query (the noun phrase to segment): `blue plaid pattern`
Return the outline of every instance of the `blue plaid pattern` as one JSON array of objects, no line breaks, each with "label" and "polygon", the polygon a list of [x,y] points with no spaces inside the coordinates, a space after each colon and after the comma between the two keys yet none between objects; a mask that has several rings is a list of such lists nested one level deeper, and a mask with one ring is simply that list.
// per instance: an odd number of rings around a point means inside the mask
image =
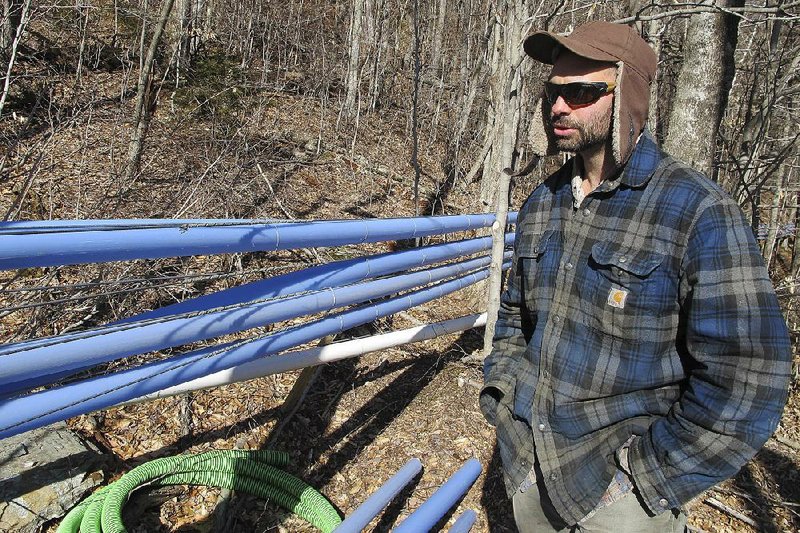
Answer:
[{"label": "blue plaid pattern", "polygon": [[645,132],[623,172],[599,185],[576,210],[570,187],[571,161],[534,190],[519,213],[513,265],[501,303],[493,350],[484,364],[485,384],[480,400],[485,417],[496,426],[507,491],[511,496],[527,477],[537,455],[545,487],[557,511],[568,523],[576,524],[599,504],[617,471],[614,454],[633,436],[628,453],[630,475],[641,498],[654,514],[680,506],[702,491],[736,473],[764,443],[777,426],[787,394],[791,365],[788,332],[752,232],[737,204],[714,183],[668,155]]}]

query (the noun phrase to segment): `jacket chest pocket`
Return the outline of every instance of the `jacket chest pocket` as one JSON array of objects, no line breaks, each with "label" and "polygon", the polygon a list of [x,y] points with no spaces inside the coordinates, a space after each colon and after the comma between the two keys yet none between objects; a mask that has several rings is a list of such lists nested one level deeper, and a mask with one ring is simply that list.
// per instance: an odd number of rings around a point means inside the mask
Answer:
[{"label": "jacket chest pocket", "polygon": [[588,326],[603,333],[630,341],[648,340],[653,335],[657,335],[663,321],[670,316],[670,301],[674,301],[671,284],[665,270],[665,255],[655,252],[636,249],[609,242],[597,242],[592,247],[586,272],[587,297],[582,298],[582,310]]},{"label": "jacket chest pocket", "polygon": [[558,234],[555,230],[548,230],[541,234],[525,239],[526,243],[518,247],[518,255],[521,269],[522,291],[524,302],[529,311],[536,313],[542,311],[545,307],[549,307],[549,301],[552,296],[555,278],[558,272],[558,260],[560,256],[560,249],[561,245]]}]

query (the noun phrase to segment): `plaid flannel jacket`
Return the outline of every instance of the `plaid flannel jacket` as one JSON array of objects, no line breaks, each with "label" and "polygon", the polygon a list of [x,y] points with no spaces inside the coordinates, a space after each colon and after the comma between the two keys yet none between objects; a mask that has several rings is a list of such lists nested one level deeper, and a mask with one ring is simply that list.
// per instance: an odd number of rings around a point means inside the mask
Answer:
[{"label": "plaid flannel jacket", "polygon": [[752,232],[735,202],[711,181],[660,150],[646,131],[623,171],[594,190],[577,209],[573,207],[571,161],[534,190],[519,212],[513,264],[501,302],[492,353],[485,359],[481,407],[488,420],[496,426],[507,491],[513,495],[537,460],[545,487],[558,513],[569,523],[576,524],[598,504],[617,470],[617,456],[623,443],[634,437],[627,452],[631,477],[640,497],[654,514],[680,506],[702,491],[736,473],[757,451],[776,428],[787,396],[791,352],[787,329]]}]

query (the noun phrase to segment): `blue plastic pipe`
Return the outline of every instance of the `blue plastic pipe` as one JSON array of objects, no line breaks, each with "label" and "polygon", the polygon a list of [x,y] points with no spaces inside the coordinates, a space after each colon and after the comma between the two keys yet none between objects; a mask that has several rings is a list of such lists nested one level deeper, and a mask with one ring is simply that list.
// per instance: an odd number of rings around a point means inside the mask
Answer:
[{"label": "blue plastic pipe", "polygon": [[475,523],[477,518],[477,514],[473,509],[468,509],[462,513],[448,531],[448,533],[469,533],[469,532]]},{"label": "blue plastic pipe", "polygon": [[[250,283],[173,304],[128,318],[118,322],[127,322],[231,305],[263,298],[281,296],[303,291],[314,290],[340,286],[368,279],[395,273],[469,255],[487,250],[491,247],[491,237],[482,237],[363,257],[329,263]],[[515,237],[514,233],[507,233],[505,242],[507,246],[513,245]]]},{"label": "blue plastic pipe", "polygon": [[[60,220],[28,221],[18,221],[0,222],[0,236],[17,234],[46,233],[58,233],[78,231],[108,231],[124,229],[135,229],[159,227],[218,226],[235,226],[263,224],[274,224],[287,223],[287,220],[271,219],[89,219],[62,219]],[[517,216],[517,211],[508,214],[508,224],[514,224]]]},{"label": "blue plastic pipe", "polygon": [[392,477],[387,481],[334,529],[332,533],[361,533],[372,520],[380,514],[383,510],[397,495],[422,469],[422,465],[419,459],[414,458],[409,461]]},{"label": "blue plastic pipe", "polygon": [[128,229],[158,228],[196,226],[228,226],[284,223],[288,221],[280,219],[58,219],[52,220],[32,221],[28,220],[18,221],[0,222],[0,236],[39,233],[57,233],[81,231],[108,231]]},{"label": "blue plastic pipe", "polygon": [[[122,324],[183,313],[198,312],[266,298],[283,296],[305,291],[317,290],[340,286],[474,254],[489,249],[491,245],[491,237],[483,237],[357,258],[328,263],[242,285],[180,302],[142,313],[93,329],[59,335],[60,340],[83,338],[86,333],[100,329],[104,332],[110,332]],[[53,336],[0,346],[0,355],[13,351],[51,344]],[[507,246],[513,245],[515,233],[507,233],[505,240]]]},{"label": "blue plastic pipe", "polygon": [[45,379],[57,369],[59,373],[80,369],[129,356],[182,345],[341,307],[360,303],[431,283],[487,266],[490,260],[487,256],[430,269],[302,295],[180,317],[150,320],[83,332],[69,340],[52,337],[50,343],[30,349],[12,345],[4,347],[0,352],[0,394],[7,397],[19,388],[15,383],[24,382],[27,386],[38,381],[38,375]]},{"label": "blue plastic pipe", "polygon": [[[55,344],[109,334],[130,327],[125,324],[183,313],[198,312],[260,299],[283,296],[297,292],[323,289],[360,281],[479,252],[487,249],[491,244],[491,238],[485,237],[336,262],[282,275],[181,302],[97,328],[0,346],[0,374],[5,369],[9,374],[11,367],[5,367],[4,355],[44,347],[52,351]],[[7,377],[4,382],[0,377],[0,400],[64,378],[93,364],[82,357],[80,362],[63,367],[49,363],[42,369],[28,372],[28,377]],[[514,233],[507,233],[506,244],[511,245],[514,241]],[[58,360],[63,359],[67,354],[59,353],[54,357]],[[84,355],[89,356],[92,349]]]},{"label": "blue plastic pipe", "polygon": [[257,358],[276,354],[330,334],[334,334],[419,305],[451,293],[488,277],[488,268],[458,278],[371,305],[347,311],[283,330],[262,338],[206,348],[108,375],[93,378],[13,399],[0,403],[0,438],[8,437],[62,420],[104,408],[152,393],[174,385],[249,362]]},{"label": "blue plastic pipe", "polygon": [[482,228],[491,225],[495,217],[491,214],[453,216],[286,223],[245,225],[185,225],[178,227],[158,227],[101,231],[73,231],[4,235],[0,242],[0,269],[10,269],[107,262],[114,261],[228,253],[283,250],[310,247],[327,247],[361,243],[407,239]]},{"label": "blue plastic pipe", "polygon": [[422,533],[430,531],[436,524],[459,500],[469,489],[481,473],[481,464],[477,459],[471,458],[427,500],[420,505],[413,513],[394,529],[394,533]]}]

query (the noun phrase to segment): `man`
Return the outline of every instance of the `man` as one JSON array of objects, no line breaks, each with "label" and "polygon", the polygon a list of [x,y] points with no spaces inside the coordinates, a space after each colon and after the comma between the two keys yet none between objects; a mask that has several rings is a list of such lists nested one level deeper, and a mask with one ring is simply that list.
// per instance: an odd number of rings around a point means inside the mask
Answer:
[{"label": "man", "polygon": [[790,357],[788,333],[754,237],[737,205],[713,182],[661,151],[644,127],[648,113],[649,87],[657,66],[654,53],[632,28],[594,21],[563,37],[544,32],[533,33],[523,44],[528,55],[553,67],[544,89],[540,138],[549,152],[566,151],[577,155],[533,191],[519,213],[513,266],[499,312],[493,351],[485,360],[481,408],[496,429],[506,484],[520,531],[683,531],[687,519],[681,507],[697,494],[734,474],[757,452],[777,426],[787,394]]}]

